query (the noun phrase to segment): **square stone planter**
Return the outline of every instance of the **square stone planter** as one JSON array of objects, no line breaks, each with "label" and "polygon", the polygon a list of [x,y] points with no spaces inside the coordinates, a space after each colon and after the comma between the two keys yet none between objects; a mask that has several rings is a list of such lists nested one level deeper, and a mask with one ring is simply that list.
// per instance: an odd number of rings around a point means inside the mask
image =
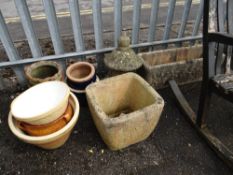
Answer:
[{"label": "square stone planter", "polygon": [[168,86],[167,82],[172,79],[176,80],[179,84],[183,84],[192,82],[200,80],[202,76],[202,46],[198,45],[198,46],[178,48],[169,49],[163,50],[144,53],[138,54],[143,58],[144,62],[143,64],[145,69],[145,79],[155,88],[162,88]]},{"label": "square stone planter", "polygon": [[116,150],[124,148],[130,145],[141,141],[147,138],[151,134],[158,122],[164,105],[164,101],[160,95],[143,79],[135,73],[127,73],[121,75],[106,79],[99,82],[94,83],[86,89],[86,93],[89,107],[95,124],[102,138],[107,145],[111,150]]}]

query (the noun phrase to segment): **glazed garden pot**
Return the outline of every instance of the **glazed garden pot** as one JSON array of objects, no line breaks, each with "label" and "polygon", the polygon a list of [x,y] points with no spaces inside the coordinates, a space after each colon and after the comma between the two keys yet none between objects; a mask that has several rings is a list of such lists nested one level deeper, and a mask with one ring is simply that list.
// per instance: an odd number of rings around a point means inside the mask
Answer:
[{"label": "glazed garden pot", "polygon": [[68,67],[66,71],[67,79],[67,83],[72,89],[79,90],[85,90],[86,87],[93,82],[97,81],[96,80],[96,76],[95,69],[93,65],[87,62],[78,62],[73,64],[72,64]]},{"label": "glazed garden pot", "polygon": [[71,105],[69,104],[64,114],[60,117],[54,121],[50,123],[43,125],[33,125],[23,122],[19,122],[19,128],[24,131],[29,135],[34,136],[42,136],[46,135],[51,134],[59,130],[65,126],[71,119],[73,115],[73,110]]},{"label": "glazed garden pot", "polygon": [[80,109],[78,101],[74,94],[70,93],[69,103],[70,103],[74,111],[73,115],[71,119],[64,127],[57,131],[51,134],[43,136],[30,136],[23,132],[18,126],[18,122],[12,116],[11,112],[9,113],[8,118],[8,124],[13,134],[21,140],[27,143],[32,144],[45,149],[54,149],[60,147],[66,142],[70,135],[72,131],[72,130],[77,122],[79,115],[79,111]]},{"label": "glazed garden pot", "polygon": [[[70,86],[70,91],[75,94],[79,101],[80,105],[81,106],[86,107],[87,106],[86,91],[84,90],[78,90],[74,89],[71,87]],[[99,77],[97,75],[95,81],[98,82],[99,81]],[[67,84],[69,84],[68,82]]]},{"label": "glazed garden pot", "polygon": [[36,85],[28,89],[15,98],[11,104],[11,112],[16,120],[20,121],[34,125],[43,125],[52,122],[60,117],[65,111],[67,107],[70,94],[70,90],[68,86],[64,82],[58,81],[50,81],[48,82],[44,82]]},{"label": "glazed garden pot", "polygon": [[77,98],[78,98],[80,106],[85,106],[83,107],[87,106],[86,91],[84,90],[77,90],[70,88],[71,92],[74,93]]},{"label": "glazed garden pot", "polygon": [[25,67],[25,73],[29,83],[31,86],[36,84],[48,81],[55,81],[55,80],[59,81],[63,81],[64,79],[62,67],[57,63],[52,61],[39,61],[41,62],[37,62]]},{"label": "glazed garden pot", "polygon": [[88,104],[95,124],[102,138],[107,145],[111,150],[116,150],[124,148],[128,146],[144,140],[152,133],[156,126],[159,120],[162,110],[164,106],[164,101],[160,95],[145,81],[138,75],[134,73],[128,73],[106,79],[92,84],[87,87],[86,92]]}]

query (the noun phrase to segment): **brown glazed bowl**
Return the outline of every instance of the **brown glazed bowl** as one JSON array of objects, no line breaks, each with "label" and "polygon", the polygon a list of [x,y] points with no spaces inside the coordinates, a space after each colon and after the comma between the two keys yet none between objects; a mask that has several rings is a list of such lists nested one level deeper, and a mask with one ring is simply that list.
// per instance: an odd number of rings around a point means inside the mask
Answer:
[{"label": "brown glazed bowl", "polygon": [[95,69],[93,65],[87,62],[78,62],[69,66],[66,71],[67,79],[66,81],[68,85],[72,88],[76,90],[85,90],[86,87],[93,82],[97,81],[96,80],[96,76]]},{"label": "brown glazed bowl", "polygon": [[23,122],[19,122],[19,128],[25,132],[29,135],[34,136],[42,136],[50,134],[55,132],[59,130],[65,126],[71,119],[73,114],[73,110],[70,104],[69,103],[64,114],[60,117],[54,121],[47,124],[41,125],[32,125],[28,123]]}]

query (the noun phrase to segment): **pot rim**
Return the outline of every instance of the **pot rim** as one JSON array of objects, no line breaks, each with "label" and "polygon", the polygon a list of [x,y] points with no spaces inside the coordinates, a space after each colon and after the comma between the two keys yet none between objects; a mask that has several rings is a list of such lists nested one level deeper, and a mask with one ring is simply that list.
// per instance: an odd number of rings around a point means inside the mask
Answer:
[{"label": "pot rim", "polygon": [[[32,124],[24,122],[19,121],[19,123],[31,128],[35,129],[36,128],[50,127],[51,126],[55,124],[56,123],[60,122],[61,120],[65,120],[64,119],[67,114],[67,110],[70,106],[72,109],[72,106],[69,102],[66,110],[65,113],[60,116],[60,117],[49,123],[37,125]],[[70,121],[72,116],[71,116],[67,123]]]},{"label": "pot rim", "polygon": [[[41,81],[50,81],[55,77],[57,77],[60,73],[62,76],[62,69],[61,65],[53,61],[38,61],[40,62],[36,62],[28,66],[26,66],[24,70],[25,70],[25,74],[28,79],[34,81],[40,82]],[[32,69],[38,69],[36,68],[41,67],[44,66],[50,66],[56,68],[58,70],[57,73],[56,73],[52,76],[51,76],[44,78],[40,78],[32,77],[31,73],[32,71]]]},{"label": "pot rim", "polygon": [[[105,85],[110,83],[114,80],[116,82],[120,79],[124,78],[122,77],[134,78],[147,88],[147,90],[154,99],[156,99],[155,102],[143,108],[146,109],[151,106],[164,106],[164,100],[158,92],[147,82],[140,76],[135,73],[131,72],[129,72],[124,74],[123,74],[108,78],[105,79],[98,83],[94,83],[87,87],[86,90],[87,101],[92,105],[93,109],[94,110],[99,112],[97,113],[101,113],[103,115],[97,115],[97,118],[99,118],[103,119],[103,121],[109,120],[116,121],[120,122],[119,121],[120,118],[125,118],[125,116],[121,116],[113,118],[109,118],[107,115],[100,106],[95,97],[95,93],[94,93],[93,89],[100,87],[104,84],[106,84]],[[144,110],[142,109],[138,110],[137,110],[125,115],[128,115],[128,117],[132,117],[132,113],[137,113],[141,110]],[[96,105],[93,105],[94,104]]]},{"label": "pot rim", "polygon": [[71,91],[69,100],[73,108],[74,112],[74,113],[71,120],[61,129],[51,134],[43,136],[31,136],[27,135],[22,132],[18,131],[21,130],[15,126],[15,122],[12,115],[11,111],[9,112],[8,119],[8,124],[11,130],[15,136],[24,141],[28,143],[35,144],[41,144],[56,140],[58,138],[73,128],[77,121],[79,117],[79,113],[80,109],[79,103],[77,99],[73,93]]},{"label": "pot rim", "polygon": [[[81,83],[87,81],[92,78],[95,74],[95,70],[94,66],[90,63],[86,62],[77,62],[73,64],[72,64],[67,68],[66,72],[67,78],[74,82]],[[85,66],[90,68],[91,72],[85,77],[83,78],[75,78],[75,77],[71,75],[71,73],[73,70],[79,68],[77,67],[82,67],[80,66]]]}]

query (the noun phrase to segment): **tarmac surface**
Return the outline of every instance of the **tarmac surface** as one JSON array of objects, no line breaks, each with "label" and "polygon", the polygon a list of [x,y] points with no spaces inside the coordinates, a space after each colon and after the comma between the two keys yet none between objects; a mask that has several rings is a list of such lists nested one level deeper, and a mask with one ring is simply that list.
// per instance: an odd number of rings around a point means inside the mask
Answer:
[{"label": "tarmac surface", "polygon": [[[13,0],[0,0],[0,9],[2,13],[5,18],[10,35],[13,41],[25,40],[26,38],[24,31]],[[27,0],[28,7],[32,16],[33,24],[36,35],[38,39],[50,37],[46,16],[44,13],[43,5],[43,1],[39,0]],[[72,25],[69,11],[69,7],[68,0],[56,0],[54,2],[58,19],[60,33],[62,36],[73,35]],[[93,34],[94,32],[92,10],[92,0],[81,0],[79,4],[80,4],[81,19],[82,29],[83,34]],[[110,31],[114,31],[114,7],[113,9],[114,1],[112,0],[102,0],[102,27],[103,32]],[[133,24],[132,15],[133,17],[133,0],[123,0],[122,25],[122,29],[131,29]],[[143,28],[148,27],[150,23],[151,4],[152,0],[142,0],[140,20],[140,27]],[[166,21],[168,10],[169,0],[160,0],[160,6],[158,14],[157,26],[164,25]],[[177,0],[173,18],[173,24],[178,22],[180,27],[181,23],[185,1],[183,0]],[[193,0],[189,15],[189,22],[193,22],[196,18],[199,5],[199,0]],[[157,35],[155,38],[158,40]],[[177,31],[178,33],[179,27]]]},{"label": "tarmac surface", "polygon": [[[106,175],[117,174],[147,174],[178,175],[182,174],[187,175],[218,175],[220,174],[229,175],[233,173],[216,155],[185,119],[182,113],[180,113],[170,88],[166,88],[158,91],[165,100],[165,106],[159,122],[156,128],[149,138],[141,142],[119,151],[110,151],[103,142],[95,127],[88,109],[82,106],[79,120],[69,139],[65,145],[57,150],[47,151],[22,142],[15,137],[11,132],[7,123],[7,118],[10,104],[13,99],[19,93],[9,90],[4,92],[0,90],[0,174],[59,174],[64,174],[68,175],[79,174],[90,175],[88,174]],[[214,95],[212,99],[212,103],[208,122],[212,132],[218,136],[229,148],[233,149],[233,112],[231,104]],[[182,90],[187,98],[192,107],[196,110],[200,91],[200,82],[182,86]],[[14,41],[26,39],[20,23],[8,23],[9,30]],[[36,20],[34,23],[38,38],[45,38],[49,37],[48,29],[45,20]],[[70,20],[69,17],[58,18],[61,29],[61,35],[69,35],[72,33]],[[17,16],[17,12],[10,12],[8,7],[13,7],[13,1],[1,0],[1,9],[5,17]],[[103,30],[113,31],[113,23],[108,22],[113,20],[112,13],[105,13],[103,16]],[[83,24],[85,34],[93,33],[93,27],[91,15],[82,15],[82,21],[89,21]],[[42,2],[40,1],[28,0],[29,7],[33,15],[38,15],[43,10],[41,5],[36,6],[29,3]],[[142,10],[141,27],[148,26],[148,9]],[[123,27],[130,28],[131,24],[127,19],[131,19],[132,11],[126,11],[123,21]],[[160,11],[159,24],[165,22],[167,11],[167,6]],[[61,8],[57,7],[58,12],[62,12],[69,7],[61,4],[63,1],[67,4],[67,0],[56,0]],[[178,7],[174,19],[176,23],[183,13],[182,7]],[[90,9],[90,1],[83,0],[84,5],[82,9]],[[108,7],[112,5],[113,0],[104,1],[104,7]],[[196,15],[195,10],[190,13],[190,19],[194,20]],[[124,1],[130,4],[133,0]],[[197,4],[193,7],[197,9]],[[28,54],[28,49],[24,52]],[[6,7],[2,2],[6,3]],[[87,42],[89,47],[91,45]]]},{"label": "tarmac surface", "polygon": [[[16,93],[10,92],[1,92],[0,103],[0,174],[64,174],[68,175],[77,174],[86,174],[109,175],[114,174],[118,175],[123,174],[147,174],[178,175],[182,174],[187,175],[229,175],[233,173],[216,155],[185,119],[178,109],[173,95],[170,88],[166,88],[158,91],[165,100],[165,106],[159,122],[156,129],[146,140],[119,151],[110,151],[103,142],[95,127],[88,109],[82,107],[79,120],[66,144],[57,150],[47,151],[22,142],[13,135],[8,127],[7,121],[7,117],[9,110],[9,106]],[[214,95],[212,99],[212,103],[208,122],[211,129],[225,143],[233,150],[233,117],[232,119],[233,112],[231,104]],[[200,83],[187,84],[181,88],[190,104],[196,111],[200,90]]]},{"label": "tarmac surface", "polygon": [[[14,0],[0,0],[0,5],[1,3],[0,9],[3,13],[6,18],[17,17],[18,15],[17,10],[15,5]],[[36,16],[39,15],[44,14],[43,1],[41,0],[27,0],[27,4],[29,8],[30,12],[32,16]],[[69,10],[69,0],[53,0],[55,7],[56,12],[59,13],[64,12],[68,12]],[[92,4],[93,0],[79,0],[80,11],[81,10],[87,10],[92,8]],[[102,0],[101,3],[103,8],[109,7],[113,7],[114,5],[114,0]],[[131,5],[133,4],[133,0],[123,0],[122,3],[124,6]],[[142,4],[147,4],[153,2],[150,0],[141,0]],[[169,0],[160,0],[160,4],[164,4],[169,2]],[[186,0],[177,0],[178,4],[179,2],[183,2]]]}]

